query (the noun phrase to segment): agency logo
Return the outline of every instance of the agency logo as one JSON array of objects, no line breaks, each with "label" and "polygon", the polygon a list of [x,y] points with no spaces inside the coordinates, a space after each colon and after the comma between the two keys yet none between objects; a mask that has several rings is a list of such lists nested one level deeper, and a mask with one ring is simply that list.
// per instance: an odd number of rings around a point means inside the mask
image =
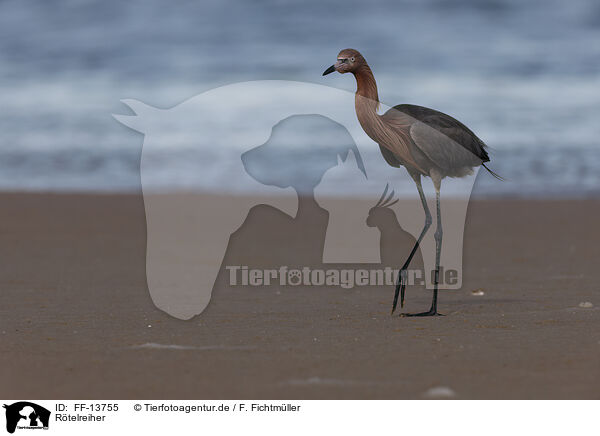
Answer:
[{"label": "agency logo", "polygon": [[2,405],[6,410],[6,430],[10,433],[14,433],[16,429],[24,429],[28,430],[35,429],[48,429],[51,412],[45,408],[32,402],[22,401],[7,405]]}]

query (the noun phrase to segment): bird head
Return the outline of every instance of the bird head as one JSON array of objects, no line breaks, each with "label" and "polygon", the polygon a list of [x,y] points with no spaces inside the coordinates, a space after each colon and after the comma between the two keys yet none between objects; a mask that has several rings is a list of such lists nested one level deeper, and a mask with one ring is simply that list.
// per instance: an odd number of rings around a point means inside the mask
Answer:
[{"label": "bird head", "polygon": [[362,66],[366,63],[364,58],[357,50],[351,49],[344,49],[338,54],[336,63],[323,72],[323,76],[324,76],[333,72],[336,71],[342,74],[350,72],[354,73]]}]

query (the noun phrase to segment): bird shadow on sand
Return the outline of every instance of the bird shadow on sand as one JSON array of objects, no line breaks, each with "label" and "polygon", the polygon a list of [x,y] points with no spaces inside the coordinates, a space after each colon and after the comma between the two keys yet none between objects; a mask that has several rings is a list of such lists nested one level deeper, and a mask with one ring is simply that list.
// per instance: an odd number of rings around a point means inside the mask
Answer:
[{"label": "bird shadow on sand", "polygon": [[[274,207],[262,204],[257,205],[250,209],[244,222],[231,236],[214,289],[212,305],[218,304],[219,294],[234,289],[257,290],[261,288],[279,289],[279,282],[268,286],[231,286],[229,266],[245,266],[249,269],[279,269],[282,265],[294,270],[306,267],[321,269],[382,269],[386,267],[397,268],[404,262],[415,242],[415,238],[400,227],[394,210],[382,207],[371,207],[364,226],[378,229],[381,234],[380,252],[382,262],[365,264],[341,264],[323,263],[323,253],[329,221],[329,212],[318,204],[315,198],[315,188],[320,184],[324,174],[338,165],[339,159],[345,160],[351,152],[356,157],[356,164],[364,174],[364,166],[358,150],[347,130],[339,124],[316,114],[289,117],[277,124],[267,142],[243,154],[241,158],[247,173],[262,184],[283,188],[292,187],[298,195],[298,210],[296,216],[291,216]],[[412,269],[423,269],[423,262],[419,251],[411,264]],[[304,132],[302,144],[295,143],[299,129]],[[307,131],[314,132],[311,144],[305,140]],[[372,205],[376,204],[378,198],[373,198]],[[295,292],[302,287],[294,287]]]}]

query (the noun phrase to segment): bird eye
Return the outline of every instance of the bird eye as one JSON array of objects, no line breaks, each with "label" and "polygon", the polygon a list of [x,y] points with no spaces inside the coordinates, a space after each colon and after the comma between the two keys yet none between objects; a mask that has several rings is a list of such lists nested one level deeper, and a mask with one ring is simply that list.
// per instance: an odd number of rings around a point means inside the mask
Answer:
[{"label": "bird eye", "polygon": [[355,60],[355,58],[353,57],[351,57],[351,62],[354,62]]}]

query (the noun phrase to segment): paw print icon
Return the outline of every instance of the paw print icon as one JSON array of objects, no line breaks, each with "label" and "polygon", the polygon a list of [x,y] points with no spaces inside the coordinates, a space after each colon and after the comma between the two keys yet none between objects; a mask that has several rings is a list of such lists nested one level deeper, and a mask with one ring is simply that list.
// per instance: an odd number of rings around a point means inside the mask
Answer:
[{"label": "paw print icon", "polygon": [[302,281],[301,272],[298,270],[289,270],[287,276],[288,274],[287,280],[288,284],[295,286],[299,285]]}]

